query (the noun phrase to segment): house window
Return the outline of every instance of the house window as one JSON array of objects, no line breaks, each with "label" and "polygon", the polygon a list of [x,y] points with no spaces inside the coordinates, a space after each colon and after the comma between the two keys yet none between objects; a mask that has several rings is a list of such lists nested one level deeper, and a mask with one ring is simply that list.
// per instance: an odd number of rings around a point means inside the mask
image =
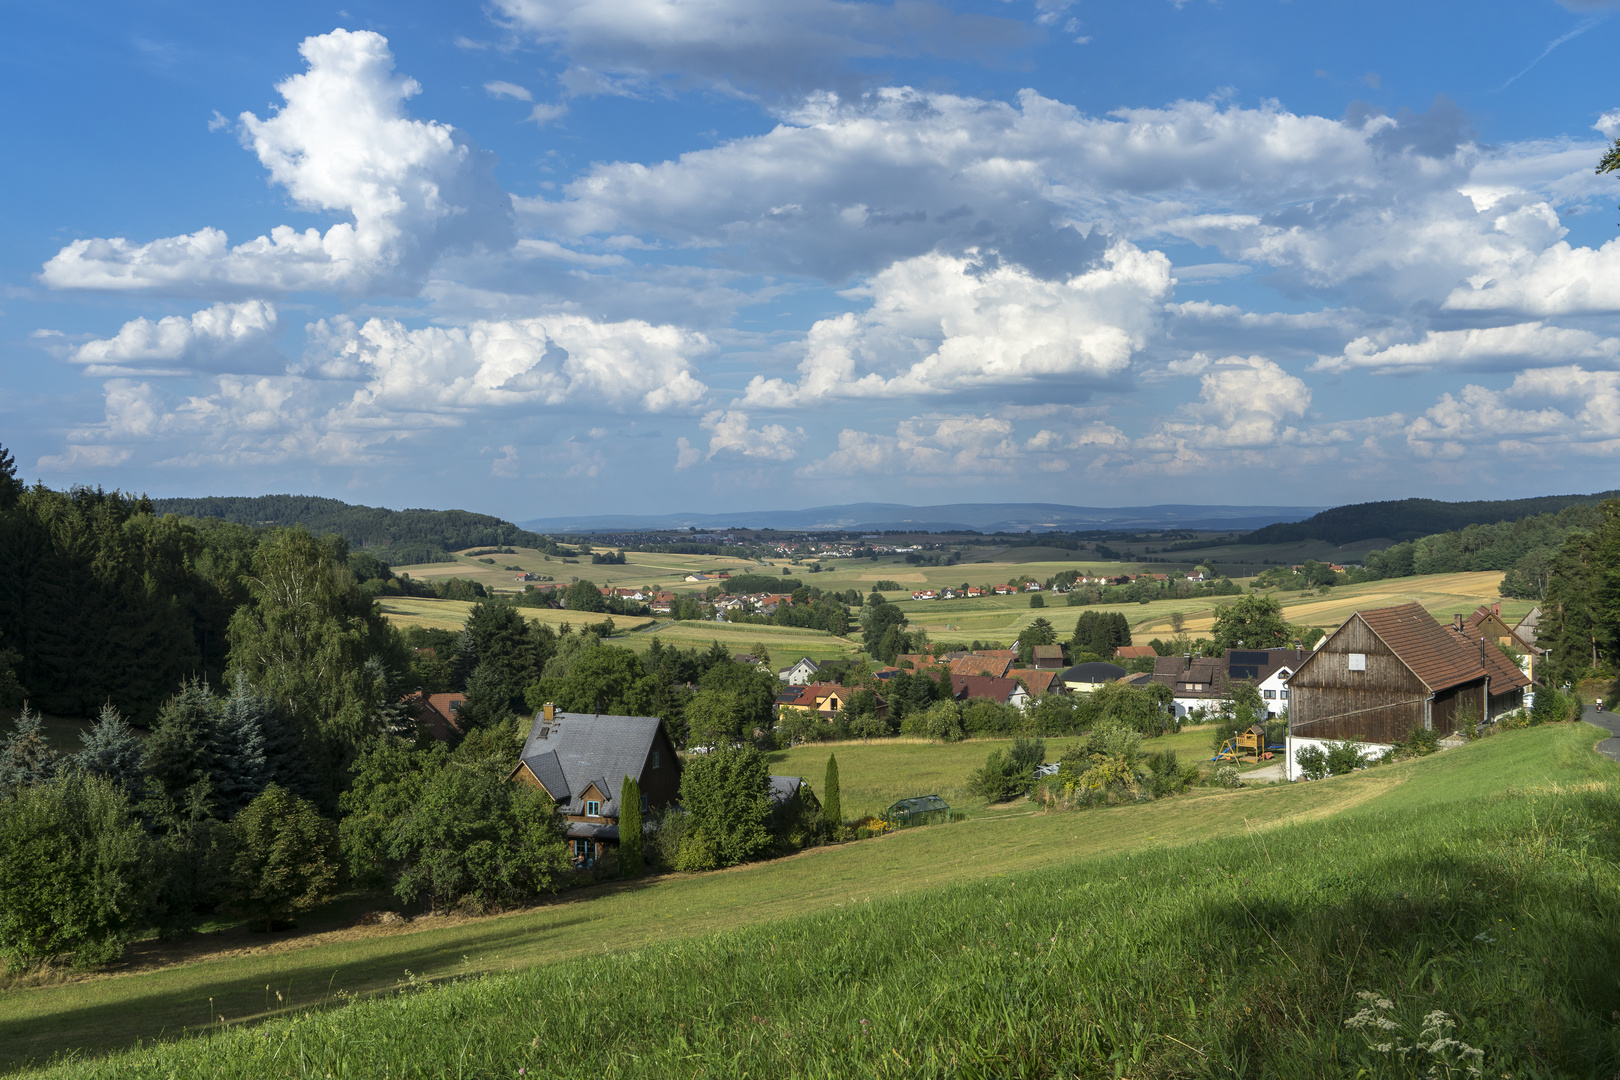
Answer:
[{"label": "house window", "polygon": [[640,794],[640,807],[643,812],[648,811],[648,798],[646,794]]},{"label": "house window", "polygon": [[1285,701],[1289,699],[1289,693],[1290,693],[1288,689],[1284,689],[1280,691],[1281,699]]},{"label": "house window", "polygon": [[591,854],[591,841],[584,839],[577,839],[573,842],[574,852],[575,855],[582,858],[588,858]]},{"label": "house window", "polygon": [[450,712],[454,714],[459,713],[462,703],[463,702],[459,699],[449,701],[448,705]]},{"label": "house window", "polygon": [[1347,658],[1348,670],[1363,672],[1367,670],[1367,658],[1366,654],[1358,653],[1348,653]]},{"label": "house window", "polygon": [[591,817],[599,817],[601,804],[599,801],[588,801],[586,804],[586,816]]},{"label": "house window", "polygon": [[661,763],[661,751],[655,749],[652,751],[651,760],[651,767],[655,769],[659,768]]},{"label": "house window", "polygon": [[1276,700],[1276,691],[1268,689],[1263,691],[1262,690],[1263,698],[1267,700]]}]

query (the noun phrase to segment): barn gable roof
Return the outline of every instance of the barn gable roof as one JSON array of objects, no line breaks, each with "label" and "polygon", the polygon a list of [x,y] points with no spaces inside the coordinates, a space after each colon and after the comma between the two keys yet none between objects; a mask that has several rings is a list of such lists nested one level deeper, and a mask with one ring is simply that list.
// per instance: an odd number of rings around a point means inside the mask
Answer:
[{"label": "barn gable roof", "polygon": [[1479,678],[1486,674],[1479,652],[1442,627],[1420,604],[1414,602],[1391,607],[1357,612],[1354,617],[1359,618],[1432,693]]}]

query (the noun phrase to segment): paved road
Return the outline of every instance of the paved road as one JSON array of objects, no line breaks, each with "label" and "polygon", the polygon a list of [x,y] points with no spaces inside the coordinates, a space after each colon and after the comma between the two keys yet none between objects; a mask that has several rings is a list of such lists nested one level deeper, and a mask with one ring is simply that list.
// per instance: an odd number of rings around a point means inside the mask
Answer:
[{"label": "paved road", "polygon": [[1583,719],[1610,732],[1610,737],[1599,743],[1597,749],[1614,760],[1620,761],[1620,717],[1608,709],[1600,712],[1588,704],[1583,711]]}]

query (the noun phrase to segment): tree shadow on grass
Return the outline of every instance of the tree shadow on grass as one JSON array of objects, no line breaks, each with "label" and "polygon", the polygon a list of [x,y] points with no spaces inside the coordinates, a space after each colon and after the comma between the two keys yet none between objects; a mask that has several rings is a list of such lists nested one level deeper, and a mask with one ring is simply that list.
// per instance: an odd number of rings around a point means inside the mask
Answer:
[{"label": "tree shadow on grass", "polygon": [[[498,958],[511,953],[525,954],[512,968],[529,967],[546,959],[535,953],[554,941],[560,954],[574,951],[564,946],[570,932],[596,921],[589,907],[565,911],[563,904],[651,887],[657,878],[602,883],[571,890],[528,910],[416,931],[408,930],[341,942],[348,958],[334,961],[322,946],[204,960],[192,966],[20,991],[24,994],[61,993],[77,1001],[99,997],[95,1002],[10,1020],[0,1008],[0,1072],[48,1063],[56,1054],[96,1054],[126,1048],[139,1040],[183,1037],[218,1028],[221,1015],[229,1025],[258,1023],[279,1016],[342,1004],[351,998],[391,991],[413,978],[418,984],[508,969]],[[185,985],[159,989],[157,983]]]}]

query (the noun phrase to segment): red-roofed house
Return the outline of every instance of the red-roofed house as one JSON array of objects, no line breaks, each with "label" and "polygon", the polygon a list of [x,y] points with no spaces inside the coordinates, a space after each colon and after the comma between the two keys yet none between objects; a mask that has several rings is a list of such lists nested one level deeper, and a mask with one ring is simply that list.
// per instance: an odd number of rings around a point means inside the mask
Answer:
[{"label": "red-roofed house", "polygon": [[421,729],[432,738],[442,742],[447,742],[460,737],[464,732],[457,716],[465,696],[460,693],[445,693],[430,695],[419,692],[405,698],[406,707]]},{"label": "red-roofed house", "polygon": [[994,701],[998,703],[1011,705],[1023,709],[1030,697],[1028,690],[1016,680],[1009,678],[995,678],[973,675],[952,675],[952,685],[955,698],[959,701],[976,699]]}]

